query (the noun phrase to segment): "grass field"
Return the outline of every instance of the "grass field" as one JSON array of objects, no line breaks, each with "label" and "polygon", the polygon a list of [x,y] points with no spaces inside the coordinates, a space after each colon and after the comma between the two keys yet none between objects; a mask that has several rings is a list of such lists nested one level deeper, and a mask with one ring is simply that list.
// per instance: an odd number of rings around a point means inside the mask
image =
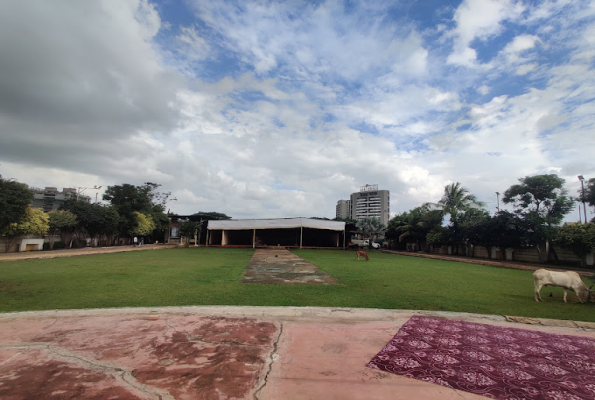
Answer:
[{"label": "grass field", "polygon": [[368,308],[434,310],[577,320],[595,322],[595,303],[580,304],[573,293],[569,293],[569,304],[562,302],[562,288],[542,288],[543,303],[536,303],[533,298],[532,272],[372,252],[369,262],[355,261],[352,251],[300,250],[295,253],[313,263],[326,272],[339,279],[340,285],[333,286],[240,284],[245,267],[254,251],[241,249],[188,248],[144,251],[65,258],[43,259],[0,263],[0,312],[35,310],[152,306],[208,305],[295,306],[353,307]]}]

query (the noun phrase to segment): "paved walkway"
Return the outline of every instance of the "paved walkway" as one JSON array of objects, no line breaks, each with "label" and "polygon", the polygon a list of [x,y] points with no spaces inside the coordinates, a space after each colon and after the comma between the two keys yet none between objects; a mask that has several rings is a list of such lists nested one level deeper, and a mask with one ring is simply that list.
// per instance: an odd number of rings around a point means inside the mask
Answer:
[{"label": "paved walkway", "polygon": [[284,284],[303,284],[326,285],[333,285],[338,283],[337,279],[320,270],[319,268],[300,257],[283,248],[272,248],[268,249],[259,249],[255,250],[253,257],[246,267],[242,283]]},{"label": "paved walkway", "polygon": [[586,324],[581,328],[549,326],[547,320],[537,321],[538,325],[522,325],[509,321],[504,317],[453,313],[335,308],[251,307],[222,307],[214,306],[29,312],[0,314],[0,399],[106,399],[258,399],[263,400],[296,399],[478,399],[483,397],[367,368],[366,364],[412,315],[428,315],[595,338],[595,324]]},{"label": "paved walkway", "polygon": [[124,252],[150,250],[155,250],[178,247],[176,245],[160,244],[151,244],[147,245],[137,246],[128,245],[104,247],[91,247],[45,251],[35,251],[4,253],[0,253],[0,262],[34,259],[70,257],[99,254],[104,254]]}]

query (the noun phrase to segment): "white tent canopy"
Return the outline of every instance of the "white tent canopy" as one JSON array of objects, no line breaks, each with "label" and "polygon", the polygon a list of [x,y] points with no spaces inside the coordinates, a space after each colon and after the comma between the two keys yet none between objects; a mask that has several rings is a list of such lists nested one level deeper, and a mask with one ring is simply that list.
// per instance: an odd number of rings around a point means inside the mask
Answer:
[{"label": "white tent canopy", "polygon": [[302,227],[307,228],[331,230],[340,231],[344,231],[345,227],[345,222],[303,218],[281,218],[279,219],[257,219],[235,220],[209,220],[207,229],[212,230],[235,230],[258,229],[277,229],[298,228]]},{"label": "white tent canopy", "polygon": [[209,220],[207,227],[207,244],[225,246],[229,245],[257,247],[271,245],[295,247],[339,247],[342,241],[345,248],[345,222],[304,218],[280,218],[277,219],[216,220]]}]

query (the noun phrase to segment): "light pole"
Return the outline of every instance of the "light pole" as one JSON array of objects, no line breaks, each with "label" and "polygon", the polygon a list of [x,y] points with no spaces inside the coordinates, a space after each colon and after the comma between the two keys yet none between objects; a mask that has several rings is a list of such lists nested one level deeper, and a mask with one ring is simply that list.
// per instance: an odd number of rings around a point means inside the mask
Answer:
[{"label": "light pole", "polygon": [[[168,201],[177,201],[177,198],[170,198],[172,199],[168,199]],[[168,207],[167,214],[170,214],[170,210]]]},{"label": "light pole", "polygon": [[[101,189],[102,186],[99,186],[95,185],[91,188],[87,187],[78,187],[76,200],[78,201],[79,199],[79,195],[87,189],[97,190]],[[97,195],[96,197],[96,203],[97,201]]]},{"label": "light pole", "polygon": [[585,223],[587,223],[586,208],[585,204],[584,185],[584,177],[581,175],[579,175],[578,178],[580,180],[581,184],[581,200],[583,204],[584,222]]},{"label": "light pole", "polygon": [[500,212],[499,203],[499,197],[500,193],[499,192],[495,192],[497,196],[497,212]]}]

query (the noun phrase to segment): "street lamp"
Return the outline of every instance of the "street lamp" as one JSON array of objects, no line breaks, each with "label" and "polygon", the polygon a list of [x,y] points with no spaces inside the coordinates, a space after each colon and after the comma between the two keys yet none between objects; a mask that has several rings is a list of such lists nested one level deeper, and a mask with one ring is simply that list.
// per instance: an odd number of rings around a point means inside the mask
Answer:
[{"label": "street lamp", "polygon": [[581,184],[581,199],[583,204],[584,222],[585,223],[587,223],[586,209],[585,202],[584,183],[584,177],[581,175],[579,175],[578,178],[580,180]]},{"label": "street lamp", "polygon": [[497,207],[496,207],[498,212],[500,212],[499,203],[499,197],[500,193],[499,192],[495,192],[497,196]]},{"label": "street lamp", "polygon": [[[101,189],[102,186],[100,186],[94,185],[92,188],[88,187],[78,187],[76,200],[78,201],[79,199],[79,195],[87,189],[97,190]],[[97,195],[96,197],[96,203],[97,201]]]},{"label": "street lamp", "polygon": [[102,186],[100,186],[95,189],[97,189],[96,196],[96,200],[95,202],[97,205],[98,201],[98,190],[102,188]]}]

